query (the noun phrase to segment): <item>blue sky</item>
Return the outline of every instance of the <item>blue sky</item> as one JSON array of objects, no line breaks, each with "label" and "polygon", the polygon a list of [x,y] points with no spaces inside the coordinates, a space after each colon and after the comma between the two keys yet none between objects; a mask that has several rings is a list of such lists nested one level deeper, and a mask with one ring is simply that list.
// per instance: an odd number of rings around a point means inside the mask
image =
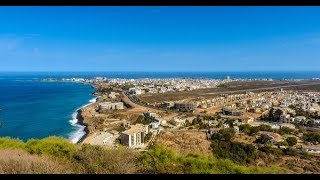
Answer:
[{"label": "blue sky", "polygon": [[2,6],[0,10],[0,71],[280,71],[301,70],[320,71],[320,7],[195,7],[55,7],[8,7]]}]

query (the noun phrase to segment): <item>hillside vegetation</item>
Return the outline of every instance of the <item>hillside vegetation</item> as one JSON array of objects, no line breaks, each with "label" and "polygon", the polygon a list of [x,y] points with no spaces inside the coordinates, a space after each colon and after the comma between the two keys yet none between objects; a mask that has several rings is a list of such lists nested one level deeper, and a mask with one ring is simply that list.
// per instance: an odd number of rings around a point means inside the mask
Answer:
[{"label": "hillside vegetation", "polygon": [[86,174],[95,174],[150,173],[201,173],[212,174],[221,173],[225,174],[234,173],[287,173],[288,169],[272,166],[268,167],[246,166],[237,164],[227,159],[217,159],[214,155],[184,154],[179,154],[171,149],[161,146],[155,146],[146,152],[135,152],[124,147],[116,149],[108,149],[97,146],[87,145],[74,145],[65,139],[57,137],[50,137],[39,140],[33,139],[24,142],[18,139],[4,138],[0,138],[0,173],[14,174],[27,173],[42,174],[50,173],[57,174],[75,173]]}]

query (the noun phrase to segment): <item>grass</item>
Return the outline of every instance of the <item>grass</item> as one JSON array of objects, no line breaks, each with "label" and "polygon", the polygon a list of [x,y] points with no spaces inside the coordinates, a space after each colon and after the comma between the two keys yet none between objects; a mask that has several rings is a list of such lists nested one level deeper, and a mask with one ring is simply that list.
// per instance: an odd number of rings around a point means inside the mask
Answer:
[{"label": "grass", "polygon": [[155,146],[147,152],[143,153],[139,158],[141,165],[147,173],[184,174],[248,174],[281,173],[285,173],[289,171],[284,168],[272,166],[270,167],[263,167],[253,166],[245,167],[247,166],[238,165],[227,159],[218,159],[213,156],[208,156],[191,153],[187,155],[176,154],[175,152],[168,148],[159,146]]},{"label": "grass", "polygon": [[192,153],[184,154],[178,153],[168,147],[156,145],[146,152],[136,152],[121,146],[116,149],[107,149],[99,146],[74,144],[65,139],[57,137],[49,137],[42,139],[32,139],[26,142],[21,141],[17,139],[5,138],[0,138],[0,174],[6,173],[11,174],[46,174],[50,173],[55,174],[77,173],[84,174],[122,174],[145,173],[200,174],[250,174],[279,173],[285,173],[292,172],[283,167],[279,167],[271,166],[267,167],[253,166],[248,166],[236,164],[228,159],[219,159],[213,155],[207,155]]},{"label": "grass", "polygon": [[60,161],[55,160],[47,157],[36,155],[32,155],[22,150],[11,150],[13,149],[7,150],[1,149],[0,152],[0,174],[61,174],[76,173],[70,166]]}]

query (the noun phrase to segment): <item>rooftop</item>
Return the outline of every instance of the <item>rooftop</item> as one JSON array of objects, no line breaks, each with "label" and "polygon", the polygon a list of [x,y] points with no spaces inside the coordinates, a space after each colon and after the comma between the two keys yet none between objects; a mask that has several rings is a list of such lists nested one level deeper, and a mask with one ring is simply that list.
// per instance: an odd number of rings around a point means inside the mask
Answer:
[{"label": "rooftop", "polygon": [[145,128],[143,124],[135,124],[137,125],[133,125],[130,127],[131,128],[125,131],[121,133],[123,134],[132,135],[136,133],[144,131],[144,127]]}]

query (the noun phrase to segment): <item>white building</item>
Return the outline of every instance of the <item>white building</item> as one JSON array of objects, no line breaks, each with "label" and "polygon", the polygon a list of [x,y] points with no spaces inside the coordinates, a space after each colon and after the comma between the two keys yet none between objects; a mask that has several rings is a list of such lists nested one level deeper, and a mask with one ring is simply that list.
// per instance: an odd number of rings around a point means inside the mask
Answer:
[{"label": "white building", "polygon": [[234,131],[237,133],[239,133],[239,127],[238,126],[234,126]]},{"label": "white building", "polygon": [[158,129],[160,124],[161,123],[156,121],[151,123],[150,124],[152,129]]},{"label": "white building", "polygon": [[297,122],[305,121],[306,119],[306,117],[302,116],[296,116],[295,118],[294,116],[294,121]]},{"label": "white building", "polygon": [[302,146],[302,150],[303,150],[310,153],[320,153],[320,148],[317,146]]},{"label": "white building", "polygon": [[130,94],[139,94],[137,95],[142,94],[142,90],[139,88],[135,88],[137,87],[133,88],[130,88],[129,91]]},{"label": "white building", "polygon": [[229,128],[230,127],[229,124],[223,124],[224,129],[225,128]]},{"label": "white building", "polygon": [[121,133],[121,143],[128,146],[130,148],[138,147],[142,145],[144,145],[144,139],[145,135],[149,132],[148,126],[146,125],[141,124],[137,124],[132,126],[131,125],[130,129],[125,131]]},{"label": "white building", "polygon": [[283,114],[285,115],[280,115],[280,122],[287,123],[291,123],[292,119],[291,119],[289,114]]},{"label": "white building", "polygon": [[280,129],[280,125],[276,124],[271,124],[271,128],[274,129]]}]

